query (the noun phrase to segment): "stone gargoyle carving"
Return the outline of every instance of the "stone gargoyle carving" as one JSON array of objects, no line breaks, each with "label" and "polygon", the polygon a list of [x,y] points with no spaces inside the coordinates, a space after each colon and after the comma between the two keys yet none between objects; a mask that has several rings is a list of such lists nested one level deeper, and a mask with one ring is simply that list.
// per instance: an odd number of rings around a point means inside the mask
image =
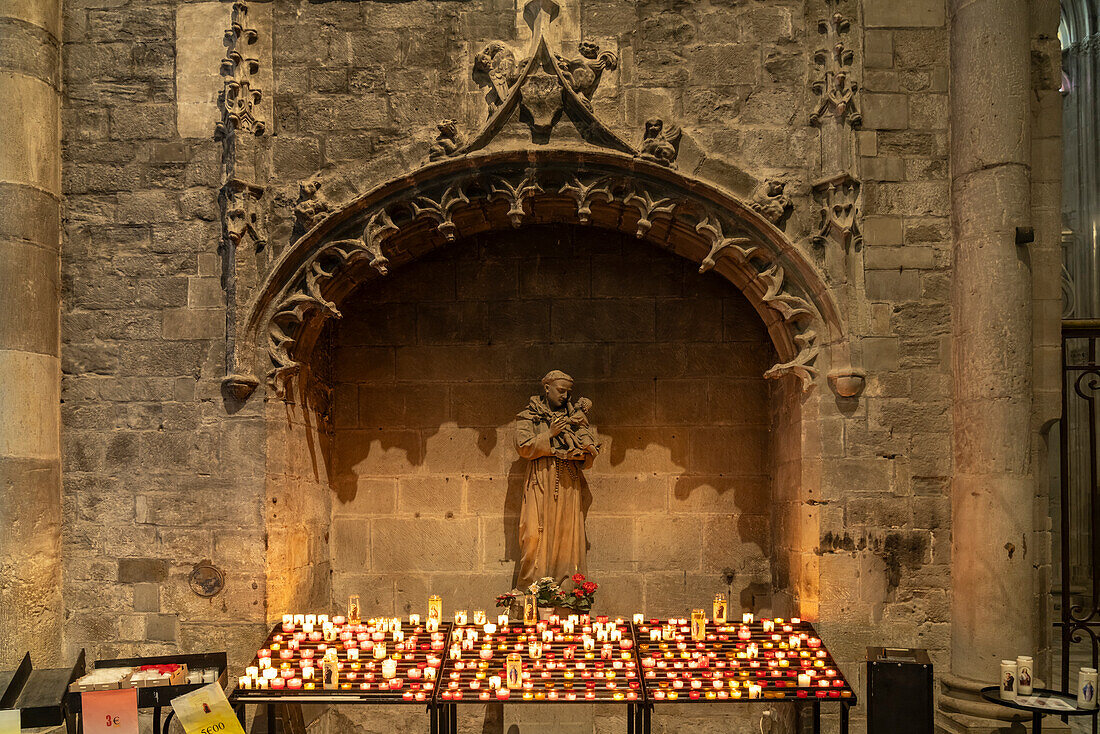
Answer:
[{"label": "stone gargoyle carving", "polygon": [[486,101],[488,105],[488,116],[491,117],[504,103],[508,96],[508,92],[518,79],[522,64],[518,62],[515,52],[501,41],[492,41],[475,58],[473,66],[473,79],[486,88]]},{"label": "stone gargoyle carving", "polygon": [[567,59],[558,53],[554,55],[562,77],[586,107],[591,111],[591,98],[598,87],[605,69],[612,70],[618,69],[618,55],[607,51],[601,52],[598,43],[582,42],[577,46],[582,59]]},{"label": "stone gargoyle carving", "polygon": [[326,196],[321,193],[322,179],[319,173],[298,183],[298,199],[294,207],[294,214],[303,229],[308,231],[332,210],[331,205]]},{"label": "stone gargoyle carving", "polygon": [[752,196],[751,207],[760,213],[767,219],[774,224],[779,222],[792,206],[791,199],[785,193],[786,182],[773,179],[767,179],[757,186]]},{"label": "stone gargoyle carving", "polygon": [[672,167],[678,155],[679,146],[682,135],[680,127],[673,124],[666,124],[662,119],[654,118],[646,121],[643,139],[638,157],[667,166]]},{"label": "stone gargoyle carving", "polygon": [[466,143],[465,138],[459,131],[456,120],[447,119],[440,122],[437,127],[439,132],[429,151],[429,160],[434,161],[451,155]]}]

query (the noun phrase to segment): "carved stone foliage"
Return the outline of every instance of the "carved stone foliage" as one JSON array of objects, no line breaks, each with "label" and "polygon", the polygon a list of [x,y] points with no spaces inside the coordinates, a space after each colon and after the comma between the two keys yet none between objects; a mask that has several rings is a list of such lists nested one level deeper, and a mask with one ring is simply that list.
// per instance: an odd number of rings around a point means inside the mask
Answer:
[{"label": "carved stone foliage", "polygon": [[817,211],[817,224],[812,240],[815,245],[823,247],[831,239],[835,240],[846,249],[851,246],[858,247],[863,243],[858,224],[860,213],[860,182],[849,175],[844,173],[815,182],[813,186],[813,196]]},{"label": "carved stone foliage", "polygon": [[785,182],[772,179],[767,179],[757,186],[752,196],[751,207],[765,218],[774,224],[780,222],[790,209],[792,205],[791,198],[785,194]]},{"label": "carved stone foliage", "polygon": [[248,48],[257,41],[258,32],[247,24],[248,7],[244,2],[234,2],[232,8],[231,26],[225,33],[227,52],[221,63],[221,74],[224,79],[223,91],[219,94],[219,103],[224,117],[216,126],[215,139],[223,139],[236,129],[262,135],[265,129],[265,122],[258,117],[259,105],[262,98],[262,90],[254,83],[260,67],[258,59],[246,55]]},{"label": "carved stone foliage", "polygon": [[827,47],[815,50],[814,60],[819,76],[810,84],[813,91],[820,99],[810,116],[810,123],[817,125],[826,117],[833,117],[840,121],[846,121],[854,128],[860,127],[862,120],[858,100],[859,84],[850,77],[854,56],[853,52],[845,43],[851,28],[850,20],[837,10],[838,0],[827,0],[827,5],[835,11],[827,18],[819,21],[819,32],[826,37]]},{"label": "carved stone foliage", "polygon": [[364,260],[381,275],[388,274],[388,260],[382,252],[382,243],[398,230],[384,209],[378,209],[370,218],[360,238],[330,241],[317,250],[288,294],[277,307],[268,327],[268,352],[272,365],[268,380],[278,399],[285,399],[290,378],[299,372],[302,365],[293,354],[301,328],[307,319],[316,316],[325,319],[332,317],[340,318],[341,314],[336,305],[325,297],[322,287],[346,267]]},{"label": "carved stone foliage", "polygon": [[544,32],[557,17],[560,9],[556,0],[529,0],[524,7],[524,16],[532,30],[532,42],[526,51],[521,52],[500,41],[489,42],[474,58],[472,77],[483,88],[488,114],[483,126],[468,140],[459,134],[456,125],[440,126],[440,134],[430,148],[430,161],[462,155],[485,148],[509,123],[516,120],[530,129],[532,143],[543,144],[550,141],[556,126],[566,117],[587,143],[634,155],[638,152],[628,143],[621,139],[593,114],[592,103],[605,72],[618,68],[619,56],[590,42],[578,43],[576,55],[569,55],[558,49],[551,49]]},{"label": "carved stone foliage", "polygon": [[[425,224],[433,227],[441,243],[503,224],[517,227],[533,218],[539,221],[576,222],[631,231],[639,238],[649,238],[660,246],[669,246],[671,231],[688,239],[686,249],[707,253],[701,260],[700,273],[729,262],[730,270],[762,308],[771,309],[796,349],[789,360],[774,366],[765,375],[772,378],[794,373],[808,390],[816,378],[814,363],[820,349],[814,324],[820,317],[816,307],[787,276],[781,253],[716,209],[703,206],[688,192],[657,181],[617,173],[517,167],[506,173],[458,173],[424,188],[406,187],[355,214],[361,230],[359,237],[322,240],[302,264],[274,307],[267,328],[270,383],[276,396],[285,397],[289,379],[302,368],[295,350],[309,320],[341,317],[338,307],[326,294],[326,286],[357,262],[365,261],[380,275],[386,275],[391,257],[408,258],[402,247],[403,238],[423,242]],[[338,231],[347,232],[350,222]]]}]

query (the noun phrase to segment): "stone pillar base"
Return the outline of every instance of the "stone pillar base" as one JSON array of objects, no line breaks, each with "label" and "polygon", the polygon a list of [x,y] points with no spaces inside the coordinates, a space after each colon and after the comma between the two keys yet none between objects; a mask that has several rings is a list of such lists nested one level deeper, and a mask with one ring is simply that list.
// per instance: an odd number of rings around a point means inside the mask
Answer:
[{"label": "stone pillar base", "polygon": [[[935,734],[1031,734],[1031,716],[1026,716],[1015,722],[1003,721],[998,721],[955,713],[947,713],[940,711],[936,713]],[[1068,733],[1070,729],[1069,725],[1063,722],[1057,716],[1048,716],[1044,718],[1042,728],[1044,732],[1051,732]]]},{"label": "stone pillar base", "polygon": [[[1031,731],[1032,716],[1028,713],[996,705],[981,698],[980,690],[991,683],[974,681],[946,673],[940,679],[941,689],[937,707],[935,728],[936,734],[1023,734]],[[1050,715],[1043,718],[1043,731],[1069,732],[1070,727],[1056,716]],[[1041,686],[1041,681],[1036,679],[1036,685]]]}]

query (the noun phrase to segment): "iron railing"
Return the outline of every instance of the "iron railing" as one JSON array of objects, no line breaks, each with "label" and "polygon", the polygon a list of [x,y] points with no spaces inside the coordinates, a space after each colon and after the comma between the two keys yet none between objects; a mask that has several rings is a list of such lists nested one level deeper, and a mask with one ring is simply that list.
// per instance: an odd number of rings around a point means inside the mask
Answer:
[{"label": "iron railing", "polygon": [[[1098,398],[1100,394],[1100,364],[1097,359],[1100,339],[1100,319],[1075,319],[1062,322],[1062,408],[1059,426],[1060,461],[1059,529],[1060,551],[1058,577],[1060,595],[1061,665],[1061,689],[1068,694],[1071,689],[1071,656],[1075,644],[1088,642],[1093,668],[1100,662],[1100,537],[1100,525],[1100,464],[1099,460],[1100,431]],[[1095,716],[1092,722],[1092,731],[1097,732]]]}]

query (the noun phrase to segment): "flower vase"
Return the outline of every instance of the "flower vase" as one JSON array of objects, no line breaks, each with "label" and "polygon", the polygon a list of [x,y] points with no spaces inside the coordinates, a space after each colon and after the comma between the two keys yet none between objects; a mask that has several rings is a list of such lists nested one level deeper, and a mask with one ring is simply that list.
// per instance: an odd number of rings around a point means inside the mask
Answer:
[{"label": "flower vase", "polygon": [[554,614],[554,609],[548,607],[544,607],[540,606],[538,609],[538,617],[540,621],[547,621],[552,614]]}]

